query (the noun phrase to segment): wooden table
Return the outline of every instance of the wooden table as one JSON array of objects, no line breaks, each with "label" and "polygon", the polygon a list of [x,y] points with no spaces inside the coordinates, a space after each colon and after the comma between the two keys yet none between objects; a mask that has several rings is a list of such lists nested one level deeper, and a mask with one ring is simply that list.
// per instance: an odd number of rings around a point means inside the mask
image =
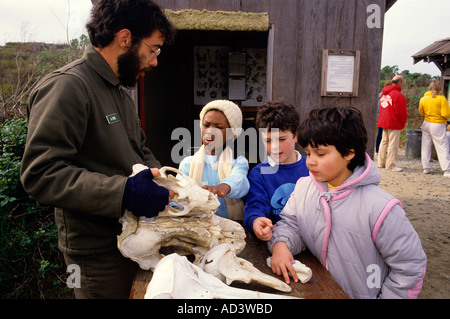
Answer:
[{"label": "wooden table", "polygon": [[[312,269],[312,277],[307,283],[303,284],[299,281],[297,284],[291,280],[291,285],[292,291],[287,294],[257,283],[253,283],[247,284],[238,282],[234,282],[229,286],[245,289],[275,294],[286,295],[310,299],[348,299],[347,295],[340,287],[322,264],[308,251],[305,251],[300,254],[293,257]],[[270,268],[266,265],[266,258],[270,255],[266,242],[259,241],[255,236],[247,232],[246,246],[239,256],[251,262],[256,268],[265,273],[276,277],[283,281],[282,276],[278,276],[272,272]],[[151,271],[145,271],[140,269],[137,273],[134,281],[130,295],[130,299],[143,299],[149,282],[150,282],[153,272]]]}]

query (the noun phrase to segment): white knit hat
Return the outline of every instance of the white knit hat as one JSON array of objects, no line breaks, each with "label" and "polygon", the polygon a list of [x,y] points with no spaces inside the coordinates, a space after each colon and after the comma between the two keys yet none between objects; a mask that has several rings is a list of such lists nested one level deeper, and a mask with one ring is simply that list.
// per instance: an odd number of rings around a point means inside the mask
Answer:
[{"label": "white knit hat", "polygon": [[241,110],[238,105],[228,100],[215,100],[206,104],[203,108],[200,113],[200,126],[201,128],[204,116],[208,111],[213,110],[218,110],[222,112],[225,116],[231,128],[235,138],[241,134],[242,130],[242,114]]}]

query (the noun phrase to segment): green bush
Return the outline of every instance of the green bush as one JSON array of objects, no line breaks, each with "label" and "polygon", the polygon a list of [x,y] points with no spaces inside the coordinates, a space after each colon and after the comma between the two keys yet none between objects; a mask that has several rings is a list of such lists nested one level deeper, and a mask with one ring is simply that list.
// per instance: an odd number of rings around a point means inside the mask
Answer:
[{"label": "green bush", "polygon": [[1,134],[0,145],[0,298],[46,298],[57,297],[67,292],[60,274],[65,272],[64,262],[57,246],[57,232],[55,223],[53,219],[53,210],[49,207],[41,206],[25,193],[20,181],[20,164],[25,145],[27,128],[25,119],[17,119],[7,120],[0,125]]}]

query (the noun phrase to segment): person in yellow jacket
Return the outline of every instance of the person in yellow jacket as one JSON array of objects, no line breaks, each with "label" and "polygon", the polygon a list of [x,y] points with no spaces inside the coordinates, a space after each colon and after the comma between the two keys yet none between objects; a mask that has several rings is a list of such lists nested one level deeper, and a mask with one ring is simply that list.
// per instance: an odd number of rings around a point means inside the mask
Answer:
[{"label": "person in yellow jacket", "polygon": [[419,112],[421,116],[424,116],[424,121],[421,128],[422,133],[421,157],[424,175],[431,173],[430,159],[431,157],[431,145],[434,144],[441,168],[444,172],[444,176],[450,178],[450,165],[449,142],[446,136],[446,129],[447,121],[450,117],[450,107],[448,102],[442,93],[441,86],[438,80],[433,80],[430,85],[427,91],[421,99],[419,105]]}]

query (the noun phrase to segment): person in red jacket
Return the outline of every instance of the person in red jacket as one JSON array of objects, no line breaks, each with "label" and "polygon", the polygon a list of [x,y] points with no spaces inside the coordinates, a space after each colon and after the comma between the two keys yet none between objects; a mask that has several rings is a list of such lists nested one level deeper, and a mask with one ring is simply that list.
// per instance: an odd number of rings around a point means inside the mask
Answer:
[{"label": "person in red jacket", "polygon": [[380,99],[380,108],[378,120],[378,127],[383,128],[382,138],[378,154],[378,167],[380,168],[384,167],[395,171],[402,171],[402,167],[397,167],[395,163],[399,147],[400,132],[405,126],[407,119],[407,112],[406,99],[401,92],[401,90],[405,82],[402,76],[398,75],[392,79],[392,84],[385,87],[382,92]]}]

